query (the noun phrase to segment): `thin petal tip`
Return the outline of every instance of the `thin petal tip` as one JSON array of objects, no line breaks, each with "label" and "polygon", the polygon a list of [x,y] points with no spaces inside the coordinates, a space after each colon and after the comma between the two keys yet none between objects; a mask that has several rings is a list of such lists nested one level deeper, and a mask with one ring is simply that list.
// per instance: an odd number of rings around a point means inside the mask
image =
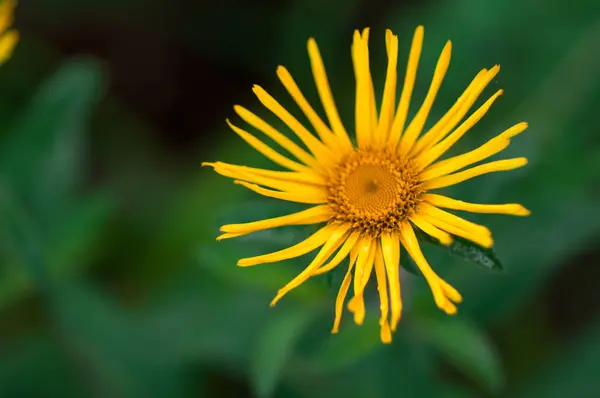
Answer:
[{"label": "thin petal tip", "polygon": [[445,307],[441,308],[446,314],[451,315],[455,315],[457,312],[457,308],[455,305],[448,301],[444,306]]},{"label": "thin petal tip", "polygon": [[440,243],[446,246],[450,246],[454,241],[452,237],[450,236],[446,237],[441,237],[440,239]]},{"label": "thin petal tip", "polygon": [[392,336],[389,326],[390,325],[384,324],[381,329],[381,333],[380,335],[382,343],[387,344],[391,344],[392,340]]},{"label": "thin petal tip", "polygon": [[252,262],[248,261],[248,259],[240,259],[239,261],[238,259],[237,266],[240,267],[246,267],[254,265],[256,265]]},{"label": "thin petal tip", "polygon": [[483,247],[488,248],[488,249],[493,247],[494,242],[491,236],[489,236],[488,239],[483,240],[485,241],[479,242],[481,243]]}]

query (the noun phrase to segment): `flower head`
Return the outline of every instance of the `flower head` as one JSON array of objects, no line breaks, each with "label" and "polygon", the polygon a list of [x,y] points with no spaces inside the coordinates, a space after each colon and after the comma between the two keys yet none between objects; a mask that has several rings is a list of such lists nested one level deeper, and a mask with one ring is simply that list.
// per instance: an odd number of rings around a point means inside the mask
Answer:
[{"label": "flower head", "polygon": [[13,29],[9,29],[12,24],[14,15],[14,9],[16,5],[16,0],[1,0],[0,7],[0,64],[2,64],[9,59],[18,40],[18,32]]},{"label": "flower head", "polygon": [[473,165],[506,149],[511,138],[528,128],[525,122],[516,124],[473,151],[441,160],[442,155],[482,118],[503,90],[498,91],[467,117],[469,111],[487,85],[499,73],[499,66],[481,70],[451,108],[427,131],[424,126],[449,64],[452,42],[447,43],[439,57],[427,95],[409,123],[407,117],[423,41],[423,28],[418,26],[414,35],[400,97],[396,106],[398,39],[388,29],[386,36],[388,63],[383,95],[378,109],[369,66],[368,29],[353,34],[352,56],[356,80],[355,141],[351,139],[337,111],[318,47],[313,39],[308,40],[308,51],[315,82],[328,122],[324,121],[308,102],[285,67],[279,66],[277,76],[312,125],[313,134],[261,87],[255,85],[253,90],[261,103],[291,129],[304,145],[298,145],[247,109],[235,105],[235,112],[247,123],[264,134],[288,153],[284,154],[228,121],[230,127],[252,147],[287,171],[274,171],[218,162],[205,164],[213,167],[217,173],[234,179],[236,183],[267,197],[310,205],[306,210],[284,216],[242,224],[223,225],[218,239],[232,238],[258,231],[287,225],[320,224],[320,229],[299,244],[276,252],[239,260],[239,267],[276,262],[300,256],[320,248],[310,264],[294,279],[281,289],[271,303],[273,305],[290,291],[311,277],[330,271],[348,257],[350,261],[336,300],[333,333],[337,333],[348,290],[353,285],[353,296],[347,305],[358,325],[365,317],[364,290],[374,271],[380,297],[382,342],[389,342],[401,316],[402,306],[399,276],[400,249],[403,245],[429,283],[436,305],[448,314],[455,314],[462,298],[458,291],[436,274],[423,255],[415,234],[415,227],[446,245],[451,245],[454,236],[465,238],[485,247],[492,247],[491,230],[441,209],[526,216],[530,212],[519,204],[478,204],[464,202],[431,192],[486,173],[515,169],[528,163],[524,157]]}]

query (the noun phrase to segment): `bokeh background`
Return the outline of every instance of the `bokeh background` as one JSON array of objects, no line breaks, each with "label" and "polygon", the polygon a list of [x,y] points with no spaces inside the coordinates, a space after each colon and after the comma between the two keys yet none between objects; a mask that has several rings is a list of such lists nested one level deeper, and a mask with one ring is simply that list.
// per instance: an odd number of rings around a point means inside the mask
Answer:
[{"label": "bokeh background", "polygon": [[[370,397],[600,397],[600,247],[600,122],[600,4],[595,0],[416,1],[366,0],[221,0],[21,0],[15,21],[22,38],[12,58],[0,71],[0,397]],[[339,275],[313,279],[271,309],[268,304],[276,291],[300,270],[307,259],[240,269],[235,259],[282,248],[301,239],[307,231],[293,227],[234,241],[215,242],[219,224],[285,214],[293,208],[263,200],[199,164],[215,160],[259,166],[271,166],[225,127],[226,116],[239,123],[231,107],[240,103],[275,123],[251,93],[251,85],[259,82],[299,116],[274,74],[277,64],[286,64],[307,96],[319,108],[306,52],[307,37],[317,37],[343,118],[351,128],[354,93],[350,47],[353,29],[371,25],[372,68],[378,92],[382,90],[385,64],[384,28],[390,28],[400,36],[400,74],[403,70],[413,30],[418,24],[425,24],[425,42],[414,101],[422,101],[438,55],[447,39],[453,40],[453,61],[429,120],[441,116],[480,68],[501,64],[501,73],[484,93],[504,88],[505,94],[479,124],[457,145],[457,151],[472,148],[517,122],[527,120],[531,128],[513,141],[505,156],[528,156],[531,165],[518,171],[488,175],[446,191],[465,200],[493,203],[521,202],[534,212],[529,218],[489,215],[470,218],[491,226],[504,272],[494,272],[425,244],[425,252],[436,270],[463,293],[465,300],[456,317],[445,317],[437,311],[423,278],[403,273],[404,317],[390,347],[379,342],[377,290],[370,291],[366,323],[358,328],[346,313],[339,335],[329,335]]]}]

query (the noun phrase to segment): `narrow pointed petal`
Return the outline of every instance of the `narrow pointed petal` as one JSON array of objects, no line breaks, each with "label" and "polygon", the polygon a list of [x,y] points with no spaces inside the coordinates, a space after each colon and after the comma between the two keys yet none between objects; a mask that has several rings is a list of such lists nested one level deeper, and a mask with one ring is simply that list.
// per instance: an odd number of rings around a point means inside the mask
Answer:
[{"label": "narrow pointed petal", "polygon": [[354,32],[354,40],[352,46],[352,54],[356,83],[355,118],[357,143],[359,147],[366,147],[370,145],[372,140],[372,134],[375,130],[376,118],[376,108],[374,102],[373,89],[373,85],[369,67],[368,36],[368,29],[362,35],[357,31]]},{"label": "narrow pointed petal", "polygon": [[16,6],[17,2],[16,0],[4,0],[0,5],[0,33],[4,32],[13,24],[14,16],[14,10]]},{"label": "narrow pointed petal", "polygon": [[331,260],[326,264],[316,270],[313,274],[316,276],[327,272],[333,269],[341,263],[350,253],[355,246],[360,236],[360,232],[352,232],[348,237],[341,248]]},{"label": "narrow pointed petal", "polygon": [[511,170],[525,166],[527,163],[527,159],[523,157],[517,158],[496,161],[484,164],[456,173],[436,178],[425,182],[426,188],[431,190],[451,186],[475,177],[492,172],[505,171]]},{"label": "narrow pointed petal", "polygon": [[443,50],[438,60],[429,90],[423,103],[416,115],[407,128],[400,143],[400,152],[401,156],[407,156],[412,148],[423,128],[440,87],[447,71],[449,66],[451,55],[451,42],[448,41]]},{"label": "narrow pointed petal", "polygon": [[440,209],[427,203],[421,203],[420,210],[420,214],[424,214],[441,220],[454,225],[459,228],[464,230],[470,232],[477,234],[487,235],[491,236],[491,231],[486,227],[466,220],[460,217],[453,214]]},{"label": "narrow pointed petal", "polygon": [[422,199],[435,206],[445,208],[456,210],[461,210],[476,213],[501,214],[520,216],[527,216],[531,214],[531,212],[523,206],[515,203],[505,204],[479,204],[466,202],[454,199],[444,196],[436,194],[425,194]]},{"label": "narrow pointed petal", "polygon": [[350,227],[348,225],[342,224],[332,231],[331,234],[319,252],[313,260],[299,275],[278,291],[276,297],[272,300],[270,305],[273,306],[286,294],[303,283],[311,277],[314,271],[320,267],[340,246],[344,241],[348,234],[347,234]]},{"label": "narrow pointed petal", "polygon": [[478,74],[452,107],[436,125],[419,140],[413,153],[421,152],[432,147],[437,144],[451,132],[464,117],[476,101],[492,79],[497,75],[500,69],[499,64],[488,70],[484,69]]},{"label": "narrow pointed petal", "polygon": [[284,192],[263,188],[255,184],[248,183],[244,181],[235,180],[234,183],[241,185],[259,194],[267,197],[299,203],[310,204],[320,204],[327,203],[327,196],[326,192],[316,191],[307,192],[305,188],[302,192]]},{"label": "narrow pointed petal", "polygon": [[330,206],[326,205],[320,205],[302,211],[291,214],[273,218],[246,223],[224,225],[219,229],[223,232],[233,234],[242,235],[264,230],[289,225],[305,225],[314,224],[327,221],[333,216]]},{"label": "narrow pointed petal", "polygon": [[229,120],[225,120],[233,131],[237,134],[252,147],[269,159],[287,169],[299,172],[305,171],[307,168],[303,165],[292,160],[282,155],[252,135],[234,125]]},{"label": "narrow pointed petal", "polygon": [[458,302],[461,300],[452,300],[459,296],[455,289],[449,289],[450,286],[435,273],[425,258],[421,250],[413,229],[408,222],[404,222],[401,227],[402,239],[403,244],[425,277],[432,291],[436,305],[449,314],[455,314],[457,310],[453,302]]},{"label": "narrow pointed petal", "polygon": [[362,34],[363,42],[364,46],[363,50],[365,54],[366,75],[369,89],[368,91],[369,95],[370,116],[369,120],[370,128],[370,136],[371,142],[373,139],[373,134],[376,130],[377,127],[378,117],[375,94],[373,81],[370,69],[370,65],[369,46],[368,47],[370,28],[364,28]]},{"label": "narrow pointed petal", "polygon": [[375,240],[364,236],[356,247],[358,254],[355,271],[354,272],[354,295],[348,304],[348,308],[354,315],[354,320],[356,324],[360,325],[363,323],[365,315],[364,295],[364,290],[372,272],[375,255]]},{"label": "narrow pointed petal", "polygon": [[391,330],[395,331],[398,323],[401,317],[402,307],[401,293],[399,273],[400,259],[400,238],[397,234],[385,233],[381,237],[381,248],[389,283],[391,308]]},{"label": "narrow pointed petal", "polygon": [[484,247],[489,248],[493,246],[493,240],[491,235],[479,232],[474,232],[471,230],[465,230],[445,220],[434,217],[429,214],[422,215],[426,220],[428,222],[438,228],[451,234],[467,239]]},{"label": "narrow pointed petal", "polygon": [[244,233],[225,233],[220,235],[215,239],[218,241],[226,239],[234,238],[245,235]]},{"label": "narrow pointed petal", "polygon": [[11,56],[20,36],[18,32],[14,30],[10,30],[2,35],[0,38],[0,64],[5,63]]},{"label": "narrow pointed petal", "polygon": [[374,138],[374,142],[379,145],[386,146],[394,116],[395,106],[395,99],[397,80],[398,43],[398,37],[388,29],[386,32],[386,47],[388,62],[384,90],[382,99],[378,125]]},{"label": "narrow pointed petal", "polygon": [[[473,97],[475,91],[480,87],[483,80],[488,72],[488,70],[484,68],[478,73],[449,110],[436,122],[434,126],[426,132],[423,136],[419,138],[414,148],[410,153],[419,153],[424,149],[429,148],[437,143],[447,135],[454,126],[450,124],[451,119],[456,118],[457,112],[464,108],[464,102]],[[459,122],[461,120],[457,120],[455,124]],[[468,109],[464,111],[466,113]]]},{"label": "narrow pointed petal", "polygon": [[324,66],[316,41],[312,38],[308,40],[307,46],[313,74],[316,86],[324,109],[329,121],[332,131],[344,144],[347,147],[351,146],[351,141],[343,125],[336,107]]},{"label": "narrow pointed petal", "polygon": [[335,155],[321,142],[311,133],[277,101],[261,87],[254,84],[253,91],[261,103],[275,115],[291,129],[306,146],[313,155],[322,163],[332,163],[334,159]]},{"label": "narrow pointed petal", "polygon": [[429,235],[435,238],[442,244],[448,246],[453,242],[452,236],[446,232],[436,227],[432,224],[424,217],[419,215],[416,215],[412,217],[411,216],[410,221],[414,223],[416,226]]},{"label": "narrow pointed petal", "polygon": [[382,254],[381,249],[378,244],[376,251],[374,266],[377,282],[377,286],[379,294],[381,315],[380,322],[381,329],[380,336],[382,342],[386,344],[390,344],[392,340],[390,327],[388,319],[389,307],[389,302],[386,277],[386,271]]},{"label": "narrow pointed petal", "polygon": [[402,134],[408,113],[410,101],[415,81],[423,42],[424,30],[423,26],[419,26],[415,31],[410,52],[402,91],[394,120],[392,125],[388,142],[392,147],[396,147]]},{"label": "narrow pointed petal", "polygon": [[334,324],[331,333],[333,334],[337,334],[339,330],[340,325],[345,301],[352,279],[352,271],[358,255],[352,255],[349,264],[348,268],[339,290],[338,294],[336,298],[335,309],[335,315]]},{"label": "narrow pointed petal", "polygon": [[262,119],[244,107],[237,105],[234,107],[234,111],[246,122],[258,130],[262,132],[295,157],[306,166],[314,169],[318,169],[319,165],[316,159],[290,139],[274,128]]},{"label": "narrow pointed petal", "polygon": [[478,148],[470,152],[449,158],[436,163],[426,169],[421,175],[421,180],[425,181],[452,173],[456,171],[490,157],[504,150],[510,143],[510,138],[524,131],[527,127],[527,123],[522,122],[508,129],[499,135],[493,138]]},{"label": "narrow pointed petal", "polygon": [[260,264],[277,262],[301,256],[312,251],[321,246],[331,238],[331,235],[338,227],[330,224],[322,228],[303,241],[291,247],[275,252],[263,255],[241,259],[238,262],[238,266],[245,267]]},{"label": "narrow pointed petal", "polygon": [[246,174],[269,178],[278,180],[310,185],[315,186],[326,186],[327,182],[325,177],[309,169],[303,172],[283,171],[278,171],[231,164],[222,162],[203,162],[202,165],[208,165],[214,167],[215,165],[235,171],[240,171]]},{"label": "narrow pointed petal", "polygon": [[284,86],[300,108],[302,110],[322,141],[332,150],[340,150],[348,151],[352,149],[349,143],[336,137],[326,124],[322,120],[307,100],[289,72],[285,67],[279,66],[277,69],[277,75]]},{"label": "narrow pointed petal", "polygon": [[[221,162],[204,162],[203,166],[211,166],[218,173],[227,177],[261,185],[274,189],[289,192],[316,193],[316,194],[327,189],[323,185],[306,182],[309,178],[302,179],[301,175],[307,177],[310,175],[306,174],[295,173],[283,174],[275,174],[278,172],[273,172],[272,176],[266,176],[270,173],[255,172],[244,166],[229,165]],[[288,179],[284,178],[287,176],[291,177]]]},{"label": "narrow pointed petal", "polygon": [[418,165],[423,169],[435,161],[445,153],[450,148],[484,116],[490,108],[495,100],[504,92],[499,90],[458,127],[455,131],[442,141],[429,150],[425,151],[422,155],[417,158]]}]

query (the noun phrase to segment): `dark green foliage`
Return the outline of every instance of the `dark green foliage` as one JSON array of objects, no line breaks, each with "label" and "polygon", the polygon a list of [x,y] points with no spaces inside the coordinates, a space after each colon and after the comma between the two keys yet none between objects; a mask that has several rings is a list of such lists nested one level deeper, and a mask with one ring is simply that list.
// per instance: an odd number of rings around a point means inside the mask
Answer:
[{"label": "dark green foliage", "polygon": [[[599,7],[595,1],[561,2],[459,0],[452,2],[293,1],[289,2],[179,2],[96,0],[36,0],[19,4],[17,21],[23,37],[12,59],[0,68],[0,338],[0,397],[324,397],[599,397],[597,373],[600,368],[596,279],[600,279],[597,241],[600,236],[600,146],[596,107],[600,100]],[[315,226],[288,227],[218,242],[219,225],[289,214],[303,207],[262,199],[199,165],[203,161],[221,161],[261,167],[274,167],[225,127],[225,117],[246,128],[230,107],[240,102],[283,131],[288,131],[251,97],[251,83],[259,83],[303,121],[297,108],[278,83],[274,72],[278,63],[287,66],[309,100],[321,114],[306,52],[306,38],[317,37],[337,103],[348,130],[353,130],[354,93],[350,47],[352,29],[371,25],[371,53],[376,92],[382,92],[385,64],[384,28],[391,28],[400,38],[399,72],[402,76],[414,27],[425,24],[425,44],[410,113],[425,96],[437,56],[446,39],[453,39],[453,60],[426,126],[445,112],[479,69],[500,63],[503,70],[482,96],[504,87],[505,94],[478,125],[453,148],[453,154],[472,149],[521,120],[531,125],[500,157],[526,156],[531,164],[518,171],[486,175],[444,190],[444,194],[471,202],[496,203],[520,202],[533,212],[529,217],[459,214],[491,228],[496,243],[492,251],[458,238],[448,249],[420,233],[424,253],[434,269],[463,294],[458,316],[447,317],[436,308],[424,279],[402,272],[403,317],[389,347],[379,341],[379,299],[373,282],[366,291],[367,318],[359,328],[345,310],[339,334],[330,335],[337,292],[346,264],[293,290],[272,309],[268,305],[277,292],[306,266],[314,253],[290,261],[245,268],[236,267],[237,259],[282,249],[310,235]],[[170,141],[183,127],[191,129],[193,138],[178,146]],[[405,270],[421,275],[404,251],[400,259]],[[135,65],[134,73],[123,75],[120,62]],[[68,57],[69,52],[97,53],[97,57]],[[586,268],[585,277],[563,278]],[[99,44],[85,39],[98,30]],[[189,71],[176,69],[190,58]]]}]

